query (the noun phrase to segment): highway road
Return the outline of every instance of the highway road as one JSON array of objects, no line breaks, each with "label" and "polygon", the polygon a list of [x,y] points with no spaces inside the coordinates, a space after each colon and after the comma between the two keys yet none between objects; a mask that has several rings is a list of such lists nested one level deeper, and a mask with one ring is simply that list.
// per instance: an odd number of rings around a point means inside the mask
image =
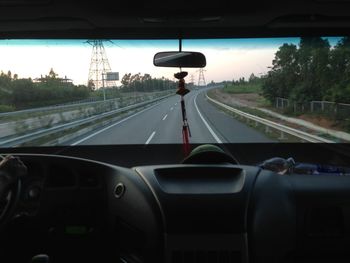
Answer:
[{"label": "highway road", "polygon": [[[182,144],[182,121],[180,100],[180,96],[176,95],[163,100],[157,104],[131,115],[108,126],[92,132],[74,140],[70,145],[89,145],[122,144],[168,144],[173,143],[178,144]],[[236,120],[207,101],[204,90],[194,90],[185,96],[185,100],[188,120],[191,132],[190,143],[241,143],[272,142],[272,140],[256,130]]]}]

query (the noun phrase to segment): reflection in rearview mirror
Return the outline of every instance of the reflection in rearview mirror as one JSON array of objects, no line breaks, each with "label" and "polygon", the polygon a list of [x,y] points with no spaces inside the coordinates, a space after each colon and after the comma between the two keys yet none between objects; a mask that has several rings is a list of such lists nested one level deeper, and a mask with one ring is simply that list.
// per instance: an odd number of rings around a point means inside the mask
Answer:
[{"label": "reflection in rearview mirror", "polygon": [[206,66],[206,60],[205,56],[201,53],[197,52],[184,52],[173,51],[169,52],[163,52],[157,53],[154,57],[153,63],[155,66],[164,67],[172,67],[193,68],[202,68]]}]

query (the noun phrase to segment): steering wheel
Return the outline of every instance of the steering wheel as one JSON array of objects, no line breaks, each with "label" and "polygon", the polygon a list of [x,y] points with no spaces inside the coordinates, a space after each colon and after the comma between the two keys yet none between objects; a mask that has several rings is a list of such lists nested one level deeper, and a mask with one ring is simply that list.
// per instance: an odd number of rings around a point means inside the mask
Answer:
[{"label": "steering wheel", "polygon": [[21,179],[18,179],[7,193],[5,200],[1,200],[0,203],[0,232],[3,227],[12,217],[13,216],[17,206],[20,197],[22,182],[21,184]]},{"label": "steering wheel", "polygon": [[3,181],[4,185],[0,188],[2,192],[0,195],[0,230],[5,226],[8,221],[12,218],[16,210],[17,205],[20,198],[21,190],[22,186],[22,182],[21,178],[26,174],[27,170],[26,166],[21,162],[19,158],[15,158],[10,156],[4,158],[0,163],[0,168],[1,176],[6,177]]}]

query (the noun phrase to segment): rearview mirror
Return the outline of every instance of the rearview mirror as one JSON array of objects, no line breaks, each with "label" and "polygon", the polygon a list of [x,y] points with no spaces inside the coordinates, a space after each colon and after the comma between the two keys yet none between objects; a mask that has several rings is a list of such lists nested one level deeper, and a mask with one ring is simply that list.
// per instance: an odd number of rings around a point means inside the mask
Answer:
[{"label": "rearview mirror", "polygon": [[184,52],[173,51],[169,52],[160,52],[154,55],[153,63],[155,66],[164,67],[171,67],[192,68],[202,68],[206,66],[206,60],[205,56],[201,53],[197,52]]}]

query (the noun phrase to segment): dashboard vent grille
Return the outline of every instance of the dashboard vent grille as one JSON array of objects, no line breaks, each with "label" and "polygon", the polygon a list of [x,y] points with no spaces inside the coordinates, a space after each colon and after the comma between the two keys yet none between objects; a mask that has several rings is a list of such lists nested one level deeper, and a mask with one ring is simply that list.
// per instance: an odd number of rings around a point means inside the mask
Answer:
[{"label": "dashboard vent grille", "polygon": [[237,263],[242,262],[241,251],[223,250],[176,250],[172,252],[171,259],[171,263],[233,263],[233,262]]}]

